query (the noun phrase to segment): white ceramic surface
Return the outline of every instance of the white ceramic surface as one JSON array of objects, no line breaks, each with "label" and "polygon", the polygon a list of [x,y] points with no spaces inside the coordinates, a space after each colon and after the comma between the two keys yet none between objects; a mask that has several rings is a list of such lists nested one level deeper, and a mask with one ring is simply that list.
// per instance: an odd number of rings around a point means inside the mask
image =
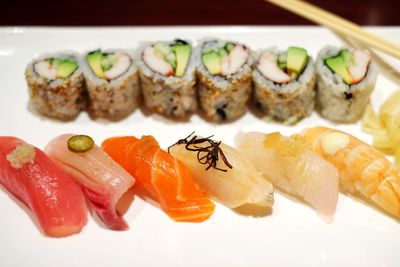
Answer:
[{"label": "white ceramic surface", "polygon": [[[177,223],[172,221],[158,208],[137,197],[125,216],[131,229],[122,233],[106,229],[91,217],[87,225],[79,235],[61,239],[48,238],[42,235],[29,212],[0,186],[0,266],[365,266],[400,266],[400,223],[353,198],[340,195],[334,222],[330,225],[323,222],[312,209],[276,192],[273,214],[259,217],[247,216],[217,204],[214,215],[203,223]],[[43,118],[29,111],[27,88],[24,77],[25,66],[36,54],[61,50],[74,50],[81,52],[97,48],[135,48],[140,41],[180,37],[195,41],[203,37],[212,36],[240,41],[255,49],[275,45],[284,48],[290,45],[303,46],[315,57],[319,49],[328,44],[342,45],[341,40],[329,31],[318,27],[180,27],[136,28],[17,28],[0,28],[0,134],[17,136],[41,148],[54,136],[68,132],[90,134],[99,145],[104,138],[116,135],[132,135],[153,134],[164,148],[195,130],[200,134],[206,135],[215,134],[215,138],[232,145],[234,136],[238,131],[256,130],[265,132],[280,131],[284,134],[298,132],[307,127],[322,125],[332,126],[351,133],[368,142],[372,139],[360,130],[360,125],[334,125],[314,114],[293,127],[265,121],[249,112],[237,122],[226,124],[211,124],[194,115],[189,122],[172,122],[157,115],[145,116],[139,109],[125,120],[115,123],[91,120],[84,111],[75,121],[66,123]],[[380,74],[372,99],[375,109],[399,86]],[[374,28],[370,30],[400,44],[400,27]],[[385,57],[400,70],[400,61]]]}]

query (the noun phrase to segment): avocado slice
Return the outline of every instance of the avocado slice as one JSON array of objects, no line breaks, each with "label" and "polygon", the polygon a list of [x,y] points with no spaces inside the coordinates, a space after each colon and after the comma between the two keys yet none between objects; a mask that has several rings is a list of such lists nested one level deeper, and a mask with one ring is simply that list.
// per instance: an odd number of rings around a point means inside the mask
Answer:
[{"label": "avocado slice", "polygon": [[346,64],[343,58],[339,55],[339,56],[328,58],[325,61],[325,63],[332,71],[333,72],[339,75],[346,84],[351,84],[352,80],[347,68]]},{"label": "avocado slice", "polygon": [[75,60],[71,59],[65,59],[58,62],[58,70],[56,76],[59,78],[66,78],[70,76],[78,67],[78,65]]},{"label": "avocado slice", "polygon": [[203,65],[204,64],[210,74],[215,75],[217,75],[221,73],[220,62],[220,56],[218,52],[214,51],[209,51],[211,52],[205,53],[202,56]]},{"label": "avocado slice", "polygon": [[230,42],[229,42],[225,44],[224,49],[229,53],[235,46],[235,44]]},{"label": "avocado slice", "polygon": [[287,68],[288,72],[296,72],[294,73],[299,74],[302,72],[306,65],[308,61],[308,55],[306,50],[302,48],[296,47],[289,47],[287,51]]},{"label": "avocado slice", "polygon": [[86,59],[92,70],[95,74],[97,76],[100,78],[105,78],[105,75],[102,67],[102,63],[103,55],[101,51],[97,50],[98,51],[94,51],[87,54]]},{"label": "avocado slice", "polygon": [[184,74],[190,58],[191,52],[191,45],[187,44],[176,44],[171,47],[171,50],[175,52],[176,59],[174,63],[176,62],[175,75],[176,76],[181,78]]},{"label": "avocado slice", "polygon": [[339,54],[343,59],[347,67],[351,66],[353,63],[353,59],[352,55],[349,50],[345,49],[342,49]]},{"label": "avocado slice", "polygon": [[283,70],[285,71],[287,68],[287,57],[286,53],[279,55],[277,62],[278,63],[278,67]]},{"label": "avocado slice", "polygon": [[229,55],[226,49],[222,48],[221,48],[217,50],[219,51],[218,52],[221,58]]},{"label": "avocado slice", "polygon": [[60,64],[62,61],[63,63],[63,59],[57,58],[51,58],[50,60],[49,58],[49,63],[53,66],[61,65]]}]

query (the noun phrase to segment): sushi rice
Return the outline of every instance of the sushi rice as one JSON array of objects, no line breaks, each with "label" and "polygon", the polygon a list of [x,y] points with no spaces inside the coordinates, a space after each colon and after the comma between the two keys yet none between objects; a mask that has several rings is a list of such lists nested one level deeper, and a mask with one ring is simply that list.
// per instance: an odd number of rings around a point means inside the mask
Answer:
[{"label": "sushi rice", "polygon": [[343,82],[342,78],[338,75],[332,72],[324,62],[324,58],[337,55],[342,48],[327,46],[320,51],[316,62],[317,84],[317,107],[322,116],[333,121],[347,123],[355,122],[360,119],[369,101],[369,97],[375,86],[378,72],[378,68],[374,62],[370,61],[365,77],[360,82],[349,85]]},{"label": "sushi rice", "polygon": [[[293,124],[305,117],[309,116],[313,111],[315,104],[315,88],[316,76],[314,70],[314,63],[310,55],[308,58],[308,62],[306,66],[299,76],[287,83],[279,84],[265,77],[255,65],[252,74],[254,85],[254,98],[256,107],[265,112],[270,117],[275,120],[282,121],[287,124]],[[278,56],[286,52],[284,51],[280,51],[273,47],[268,49],[257,51],[257,59],[265,52],[268,52],[274,55]]]},{"label": "sushi rice", "polygon": [[[139,77],[137,68],[134,62],[134,52],[126,50],[104,50],[103,53],[115,53],[119,52],[127,54],[131,60],[129,68],[121,75],[114,79],[108,80],[98,77],[92,70],[85,57],[81,58],[81,63],[84,74],[89,100],[88,108],[91,115],[96,118],[104,118],[112,120],[119,120],[129,115],[140,104],[140,96]],[[86,56],[89,53],[85,53]]]},{"label": "sushi rice", "polygon": [[52,58],[64,59],[69,58],[73,59],[76,63],[79,63],[79,58],[74,52],[60,52],[56,53],[50,53],[39,56],[32,60],[28,65],[25,71],[25,77],[27,82],[30,99],[30,105],[38,112],[43,115],[62,120],[70,120],[75,118],[85,106],[86,102],[85,98],[86,94],[81,66],[78,64],[78,66],[72,74],[65,78],[61,78],[49,79],[38,74],[34,69],[34,65],[39,62]]},{"label": "sushi rice", "polygon": [[[197,106],[196,80],[195,71],[196,68],[193,47],[191,53],[184,75],[182,77],[172,76],[166,76],[151,69],[145,62],[143,58],[143,52],[145,48],[153,44],[152,42],[145,42],[140,45],[136,58],[140,76],[140,82],[143,95],[144,103],[148,109],[170,117],[179,118],[177,119],[184,118],[196,110]],[[162,42],[168,45],[176,43],[173,41],[171,42]]]},{"label": "sushi rice", "polygon": [[[215,39],[204,39],[196,50],[196,58],[198,85],[199,104],[206,118],[206,119],[217,122],[226,121],[230,121],[238,118],[244,114],[247,110],[247,103],[251,95],[252,86],[251,71],[251,67],[253,62],[253,58],[249,48],[243,45],[249,52],[246,62],[235,72],[226,76],[216,75],[211,75],[203,63],[201,57],[203,51],[223,48],[228,41]],[[235,42],[232,42],[233,44],[242,45]]]}]

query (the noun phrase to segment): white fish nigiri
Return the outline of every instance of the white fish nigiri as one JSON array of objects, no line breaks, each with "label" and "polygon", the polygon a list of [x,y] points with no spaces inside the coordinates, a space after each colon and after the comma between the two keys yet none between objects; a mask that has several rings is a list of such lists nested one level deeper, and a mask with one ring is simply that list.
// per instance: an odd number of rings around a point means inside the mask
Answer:
[{"label": "white fish nigiri", "polygon": [[280,133],[265,134],[253,132],[251,133],[239,133],[236,138],[236,143],[238,150],[244,154],[268,180],[272,182],[277,188],[306,202],[313,207],[322,218],[328,223],[332,222],[338,200],[339,186],[337,169],[327,161],[307,147],[305,140],[301,140],[301,136],[296,135],[289,137],[282,136]]},{"label": "white fish nigiri", "polygon": [[194,136],[179,141],[169,149],[170,154],[186,165],[190,171],[196,183],[211,197],[230,208],[235,208],[246,204],[267,207],[273,206],[273,187],[271,183],[265,179],[257,169],[253,166],[251,162],[242,155],[235,149],[222,143],[213,141],[207,138],[200,138]]},{"label": "white fish nigiri", "polygon": [[88,199],[91,205],[101,219],[110,229],[119,230],[125,230],[129,227],[120,213],[116,210],[116,205],[121,197],[134,183],[135,179],[101,149],[95,145],[88,151],[84,152],[74,152],[68,149],[68,140],[74,135],[66,134],[55,138],[46,146],[45,151],[48,156],[62,169],[74,177],[76,181],[80,184]]}]

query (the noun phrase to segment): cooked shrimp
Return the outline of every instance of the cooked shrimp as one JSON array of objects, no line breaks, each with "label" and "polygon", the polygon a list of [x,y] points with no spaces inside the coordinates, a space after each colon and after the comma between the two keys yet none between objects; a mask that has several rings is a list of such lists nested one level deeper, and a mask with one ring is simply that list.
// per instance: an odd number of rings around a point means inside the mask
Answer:
[{"label": "cooked shrimp", "polygon": [[314,127],[306,130],[303,135],[313,150],[335,166],[340,172],[339,176],[342,189],[352,194],[360,196],[376,205],[395,217],[400,218],[400,177],[399,173],[394,165],[386,159],[385,155],[373,147],[363,142],[352,135],[332,129],[323,127]]}]

